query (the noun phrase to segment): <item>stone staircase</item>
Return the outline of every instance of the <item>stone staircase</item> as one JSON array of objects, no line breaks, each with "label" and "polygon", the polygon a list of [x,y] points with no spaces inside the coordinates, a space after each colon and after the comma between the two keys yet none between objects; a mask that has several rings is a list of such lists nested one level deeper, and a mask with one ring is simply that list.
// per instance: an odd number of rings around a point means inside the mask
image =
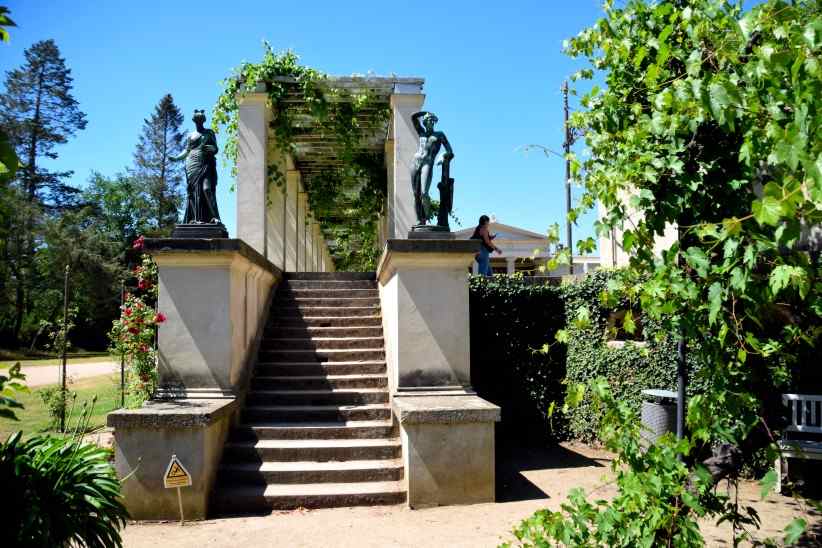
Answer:
[{"label": "stone staircase", "polygon": [[233,429],[226,444],[212,500],[212,510],[220,515],[303,507],[310,508],[401,503],[406,500],[400,442],[390,408],[383,337],[377,288],[374,273],[288,273],[277,293],[239,425]]}]

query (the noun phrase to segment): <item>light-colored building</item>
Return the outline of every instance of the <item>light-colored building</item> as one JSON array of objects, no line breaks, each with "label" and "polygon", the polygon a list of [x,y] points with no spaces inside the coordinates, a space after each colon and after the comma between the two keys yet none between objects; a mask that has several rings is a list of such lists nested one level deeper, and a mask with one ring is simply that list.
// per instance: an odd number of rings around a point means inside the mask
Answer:
[{"label": "light-colored building", "polygon": [[[494,243],[502,250],[502,254],[492,253],[491,258],[492,271],[496,274],[505,274],[522,273],[529,276],[561,276],[569,274],[567,265],[563,265],[552,271],[540,271],[539,267],[544,265],[551,256],[553,251],[545,235],[495,221],[489,224],[490,234],[497,234]],[[600,258],[596,256],[574,256],[574,275],[583,275],[600,267]],[[473,227],[454,232],[457,239],[469,239],[474,231]],[[471,271],[477,273],[478,265],[475,261]]]}]

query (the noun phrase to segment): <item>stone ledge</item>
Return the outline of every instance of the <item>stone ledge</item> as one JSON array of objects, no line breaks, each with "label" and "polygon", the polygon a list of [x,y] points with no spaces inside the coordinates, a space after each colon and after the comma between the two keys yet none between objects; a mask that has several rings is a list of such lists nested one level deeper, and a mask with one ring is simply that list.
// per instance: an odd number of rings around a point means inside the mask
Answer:
[{"label": "stone ledge", "polygon": [[254,264],[272,273],[278,278],[282,278],[282,271],[249,245],[240,239],[217,238],[213,239],[201,238],[145,238],[144,243],[144,250],[153,255],[168,253],[215,253],[236,252]]},{"label": "stone ledge", "polygon": [[501,417],[501,408],[477,396],[417,396],[397,397],[393,398],[393,409],[398,418],[400,424],[444,424],[494,422],[499,422]]},{"label": "stone ledge", "polygon": [[406,253],[477,253],[480,249],[480,240],[474,240],[434,239],[424,239],[387,239],[385,246],[385,251],[389,252]]},{"label": "stone ledge", "polygon": [[480,241],[474,240],[417,239],[412,240],[402,239],[387,239],[377,269],[377,279],[384,284],[398,269],[407,270],[429,269],[434,270],[465,270],[467,279],[467,271],[480,247]]},{"label": "stone ledge", "polygon": [[117,429],[137,428],[150,429],[205,427],[225,417],[237,408],[237,399],[178,399],[176,400],[153,400],[146,402],[140,409],[119,410],[109,413],[107,417],[107,426]]}]

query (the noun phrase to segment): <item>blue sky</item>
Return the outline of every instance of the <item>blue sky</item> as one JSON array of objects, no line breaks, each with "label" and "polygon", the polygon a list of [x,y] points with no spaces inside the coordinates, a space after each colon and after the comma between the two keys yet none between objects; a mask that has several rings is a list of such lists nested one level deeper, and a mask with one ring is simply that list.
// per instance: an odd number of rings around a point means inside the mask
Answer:
[{"label": "blue sky", "polygon": [[[563,160],[521,150],[522,145],[538,143],[560,150],[562,138],[561,82],[580,65],[561,54],[561,42],[595,21],[600,14],[599,0],[578,0],[572,3],[547,1],[475,2],[449,1],[432,5],[417,2],[263,1],[124,1],[88,2],[40,0],[12,0],[7,3],[19,27],[12,30],[11,44],[3,46],[0,67],[3,73],[22,64],[24,49],[40,39],[54,38],[74,77],[74,94],[88,118],[88,128],[57,151],[60,156],[53,167],[74,170],[74,184],[83,185],[92,170],[112,175],[130,165],[142,123],[165,93],[171,93],[186,116],[186,129],[191,128],[190,113],[195,108],[211,109],[220,91],[219,82],[242,60],[257,61],[262,55],[262,40],[268,40],[276,50],[293,49],[303,63],[330,74],[374,73],[425,77],[426,109],[435,111],[457,154],[451,170],[456,180],[455,211],[464,226],[472,226],[481,213],[494,214],[500,222],[542,232],[553,222],[564,222]],[[232,236],[236,234],[235,195],[227,190],[231,185],[229,170],[221,163],[219,195],[221,212]],[[592,216],[580,220],[573,240],[592,234]]]}]

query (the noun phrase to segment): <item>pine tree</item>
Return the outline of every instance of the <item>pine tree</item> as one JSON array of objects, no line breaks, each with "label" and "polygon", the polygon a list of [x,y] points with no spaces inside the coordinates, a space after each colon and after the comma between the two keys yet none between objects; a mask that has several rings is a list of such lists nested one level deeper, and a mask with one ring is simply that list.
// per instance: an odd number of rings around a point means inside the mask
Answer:
[{"label": "pine tree", "polygon": [[[43,158],[54,159],[59,158],[55,148],[86,127],[86,118],[72,94],[73,78],[53,39],[35,43],[24,52],[25,64],[6,73],[5,91],[0,96],[0,126],[8,137],[21,163],[11,184],[4,189],[5,198],[19,197],[8,218],[2,219],[6,240],[1,250],[6,268],[0,270],[3,280],[0,284],[4,297],[0,299],[3,309],[0,313],[0,337],[15,343],[18,339],[25,319],[33,307],[33,295],[42,293],[42,282],[35,260],[37,242],[42,240],[42,228],[48,219],[44,214],[52,214],[75,204],[80,192],[65,181],[72,175],[72,171],[51,171],[40,165]],[[7,305],[13,302],[13,311]]]},{"label": "pine tree", "polygon": [[72,171],[52,172],[38,164],[42,158],[56,159],[55,145],[67,143],[67,139],[86,127],[86,118],[71,93],[73,78],[53,39],[35,43],[24,52],[26,62],[19,68],[9,71],[6,76],[5,91],[0,97],[0,122],[11,138],[22,165],[16,177],[30,202],[37,202],[48,207],[61,207],[72,201],[79,191],[64,182],[72,175]]},{"label": "pine tree", "polygon": [[135,153],[135,175],[145,183],[155,217],[155,227],[160,234],[169,233],[178,219],[178,211],[182,203],[182,195],[184,176],[184,167],[181,162],[171,162],[170,157],[180,154],[184,147],[184,134],[182,130],[183,116],[170,94],[166,94],[159,102],[150,118],[144,120],[143,127]]}]

